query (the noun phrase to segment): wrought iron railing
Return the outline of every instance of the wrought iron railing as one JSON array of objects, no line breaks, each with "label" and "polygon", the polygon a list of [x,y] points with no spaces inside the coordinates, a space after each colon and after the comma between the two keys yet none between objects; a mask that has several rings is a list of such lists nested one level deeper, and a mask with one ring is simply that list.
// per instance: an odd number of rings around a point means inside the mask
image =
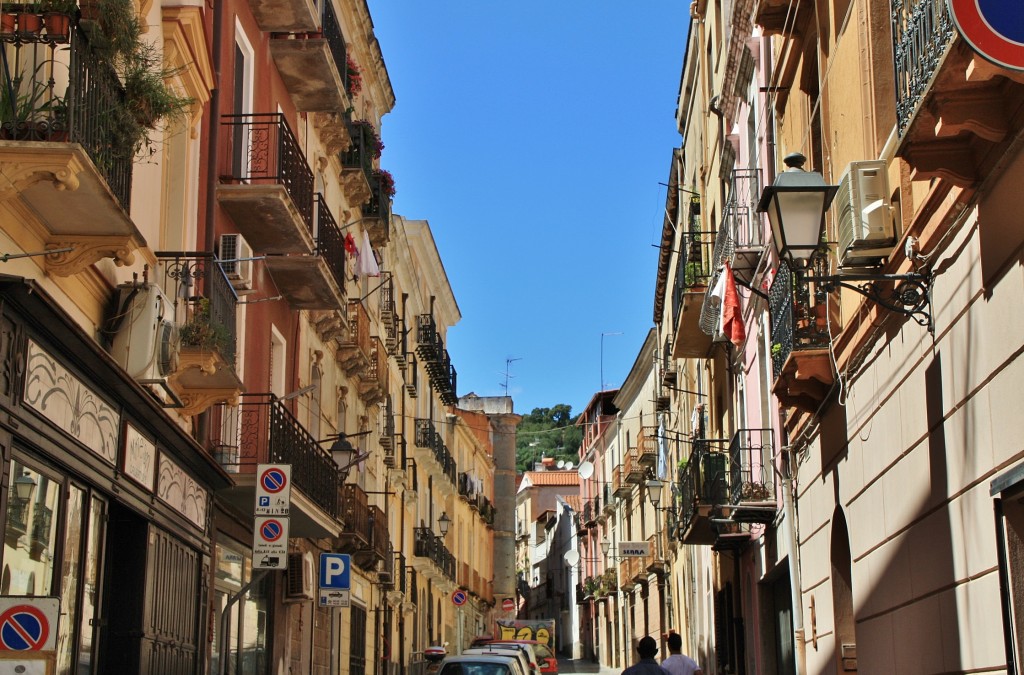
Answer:
[{"label": "wrought iron railing", "polygon": [[252,184],[278,184],[284,187],[304,223],[312,234],[313,227],[314,191],[314,177],[304,153],[287,123],[285,116],[280,113],[229,114],[222,117],[222,124],[229,133],[232,145],[229,155],[232,159],[231,174],[225,177],[230,181]]},{"label": "wrought iron railing", "polygon": [[28,529],[28,521],[29,501],[20,499],[11,492],[8,499],[6,529],[7,534],[22,535],[27,533]]},{"label": "wrought iron railing", "polygon": [[213,254],[201,252],[157,252],[156,282],[173,302],[175,310],[174,321],[179,325],[179,338],[183,347],[193,346],[216,351],[228,366],[234,368],[237,340],[236,314],[238,301],[236,292],[218,260]]},{"label": "wrought iron railing", "polygon": [[769,428],[760,429],[740,429],[734,436],[729,447],[731,482],[731,497],[733,503],[748,502],[765,502],[774,501],[776,497],[774,467],[772,463],[773,457],[773,430]]},{"label": "wrought iron railing", "polygon": [[437,566],[448,579],[454,581],[456,577],[456,562],[454,557],[445,546],[441,537],[437,536],[427,527],[414,528],[414,556],[428,558]]},{"label": "wrought iron railing", "polygon": [[415,419],[416,426],[415,443],[417,447],[429,450],[437,463],[442,473],[450,480],[453,485],[457,485],[458,477],[455,459],[443,441],[442,437],[436,430],[432,421],[428,419]]},{"label": "wrought iron railing", "polygon": [[350,540],[356,550],[360,550],[369,546],[373,537],[372,529],[371,510],[365,491],[354,483],[347,483],[341,486],[341,497],[340,516],[345,526],[341,531],[342,537]]},{"label": "wrought iron railing", "polygon": [[417,355],[424,363],[435,361],[438,357],[440,349],[443,349],[440,335],[437,330],[435,321],[432,314],[422,314],[417,317],[416,348]]},{"label": "wrought iron railing", "polygon": [[406,558],[402,552],[395,552],[394,555],[392,569],[392,575],[395,579],[394,586],[395,590],[399,591],[404,594],[407,592],[408,588],[406,573]]},{"label": "wrought iron railing", "polygon": [[316,197],[317,207],[317,231],[316,235],[317,247],[317,255],[321,256],[326,262],[328,267],[340,290],[344,295],[346,287],[346,256],[344,242],[344,237],[322,194],[317,193]]},{"label": "wrought iron railing", "polygon": [[391,208],[391,196],[388,192],[387,186],[388,182],[382,175],[375,173],[371,173],[369,179],[371,191],[371,199],[362,206],[362,214],[365,219],[379,219],[385,226],[390,222]]},{"label": "wrought iron railing", "polygon": [[220,426],[228,437],[214,441],[214,445],[238,447],[238,471],[244,473],[254,472],[258,463],[274,463],[291,464],[291,483],[327,514],[336,519],[340,513],[339,500],[341,475],[329,452],[325,450],[273,393],[246,393],[241,395],[237,411],[237,425],[233,430],[228,423]]},{"label": "wrought iron railing", "polygon": [[891,19],[894,57],[896,106],[898,133],[902,136],[924,97],[935,73],[954,37],[955,27],[950,16],[946,0],[891,0]]},{"label": "wrought iron railing", "polygon": [[51,541],[51,529],[53,514],[53,510],[49,507],[37,503],[33,513],[31,539],[33,545],[43,548],[49,548]]},{"label": "wrought iron railing", "polygon": [[[818,317],[823,317],[827,306],[827,293],[821,288],[812,289],[799,272],[792,269],[786,261],[781,261],[769,291],[769,306],[771,321],[771,354],[774,376],[778,378],[787,359],[794,350],[826,349],[830,341],[827,325]],[[815,253],[810,262],[816,268],[815,275],[827,276],[827,255]]]},{"label": "wrought iron railing", "polygon": [[[97,58],[79,25],[77,13],[71,18],[67,33],[50,28],[37,32],[19,30],[0,34],[0,41],[6,51],[5,66],[0,82],[1,136],[5,139],[78,143],[82,145],[123,209],[129,211],[133,162],[138,139],[128,132],[124,122],[130,115],[124,90],[108,61]],[[4,13],[22,10],[29,16],[39,5],[4,5]]]},{"label": "wrought iron railing", "polygon": [[323,3],[321,26],[323,37],[326,41],[334,63],[342,79],[344,90],[348,92],[349,78],[347,63],[346,45],[339,22],[336,16],[332,2],[328,1]]},{"label": "wrought iron railing", "polygon": [[362,170],[368,182],[370,182],[372,173],[376,139],[374,137],[375,131],[366,123],[354,123],[349,125],[349,131],[351,142],[347,149],[343,151],[339,155],[343,168]]},{"label": "wrought iron railing", "polygon": [[680,490],[680,516],[681,532],[687,529],[697,515],[699,507],[704,506],[714,507],[729,503],[730,476],[729,471],[729,456],[725,449],[726,439],[697,439],[693,441],[681,441],[691,444],[691,451],[686,461],[678,470],[678,479]]}]

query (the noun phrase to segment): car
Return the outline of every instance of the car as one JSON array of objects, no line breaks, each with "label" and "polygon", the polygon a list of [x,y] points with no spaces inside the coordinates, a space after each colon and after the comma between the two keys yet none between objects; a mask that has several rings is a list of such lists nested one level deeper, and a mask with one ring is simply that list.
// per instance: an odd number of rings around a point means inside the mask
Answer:
[{"label": "car", "polygon": [[558,673],[558,665],[556,656],[546,643],[535,640],[510,640],[493,639],[481,642],[485,645],[514,644],[522,644],[531,645],[535,652],[535,658],[543,674]]},{"label": "car", "polygon": [[446,657],[441,664],[437,675],[526,675],[520,662],[516,657],[508,655],[489,655],[472,654]]},{"label": "car", "polygon": [[471,647],[461,652],[464,654],[474,654],[505,655],[514,656],[520,660],[525,671],[530,675],[542,675],[532,646],[523,644],[498,644],[496,645],[484,645],[476,647]]}]

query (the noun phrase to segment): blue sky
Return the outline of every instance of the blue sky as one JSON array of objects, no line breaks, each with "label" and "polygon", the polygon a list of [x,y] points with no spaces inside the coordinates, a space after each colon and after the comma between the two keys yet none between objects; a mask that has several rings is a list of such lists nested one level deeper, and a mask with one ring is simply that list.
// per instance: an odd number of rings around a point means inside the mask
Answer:
[{"label": "blue sky", "polygon": [[397,190],[393,211],[410,219],[428,219],[463,318],[448,334],[446,345],[458,374],[458,394],[504,395],[506,359],[518,359],[509,366],[508,390],[519,414],[565,402],[578,414],[603,383],[609,389],[622,384],[653,321],[653,299],[659,238],[672,148],[681,143],[673,120],[688,25],[688,3],[677,0],[521,0],[515,3],[486,0],[369,0],[374,26],[397,99],[395,109],[383,119],[381,166],[394,174]]}]

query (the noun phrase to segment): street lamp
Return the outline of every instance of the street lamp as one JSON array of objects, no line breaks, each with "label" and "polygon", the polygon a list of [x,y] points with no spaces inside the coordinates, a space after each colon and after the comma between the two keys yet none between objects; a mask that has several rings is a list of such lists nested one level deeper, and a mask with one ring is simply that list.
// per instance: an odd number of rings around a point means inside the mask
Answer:
[{"label": "street lamp", "polygon": [[656,478],[654,478],[647,481],[646,486],[649,498],[653,506],[658,510],[660,502],[662,490],[664,485],[662,481]]},{"label": "street lamp", "polygon": [[330,453],[332,458],[342,475],[342,481],[344,481],[350,468],[368,457],[370,453],[365,453],[360,455],[348,439],[354,437],[362,436],[371,433],[369,430],[348,435],[340,431],[330,449]]},{"label": "street lamp", "polygon": [[36,480],[26,471],[13,480],[15,496],[19,501],[26,502],[30,500],[37,485]]},{"label": "street lamp", "polygon": [[820,172],[807,172],[802,168],[807,158],[799,153],[792,153],[784,158],[787,169],[778,176],[773,184],[764,188],[757,210],[767,214],[780,260],[794,269],[797,283],[813,285],[827,293],[842,287],[854,291],[889,310],[914,319],[918,324],[932,329],[930,302],[932,275],[915,272],[903,274],[859,273],[825,274],[812,263],[815,257],[827,254],[827,245],[824,241],[825,215],[839,187],[826,184]]},{"label": "street lamp", "polygon": [[438,520],[438,523],[442,538],[446,536],[448,532],[450,527],[451,521],[450,517],[445,512],[442,513]]}]

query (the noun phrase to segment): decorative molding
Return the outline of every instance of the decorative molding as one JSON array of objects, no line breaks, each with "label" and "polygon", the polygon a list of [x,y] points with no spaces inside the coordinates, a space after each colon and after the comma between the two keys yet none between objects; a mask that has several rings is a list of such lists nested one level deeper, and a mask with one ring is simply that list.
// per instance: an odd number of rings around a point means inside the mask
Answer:
[{"label": "decorative molding", "polygon": [[159,460],[159,475],[157,487],[157,496],[164,502],[201,529],[205,529],[207,514],[209,495],[201,486],[165,453],[160,453]]},{"label": "decorative molding", "polygon": [[370,199],[372,195],[368,181],[365,172],[360,168],[343,168],[341,173],[340,178],[346,197],[347,203],[351,206],[358,206],[367,203]]},{"label": "decorative molding", "polygon": [[125,450],[123,464],[124,474],[152,492],[155,485],[156,467],[156,447],[154,443],[139,432],[131,423],[125,425]]},{"label": "decorative molding", "polygon": [[116,465],[117,453],[117,433],[119,426],[119,416],[116,410],[33,341],[29,339],[26,351],[27,359],[25,388],[23,398],[24,402],[111,465]]},{"label": "decorative molding", "polygon": [[[71,276],[77,274],[102,259],[112,258],[117,266],[132,266],[135,261],[134,253],[142,245],[132,237],[119,236],[75,237],[71,239],[57,239],[49,238],[46,244],[46,251],[59,251],[45,255],[46,272],[58,276]],[[60,251],[71,247],[72,251]]]},{"label": "decorative molding", "polygon": [[73,191],[80,187],[79,174],[86,170],[85,157],[73,152],[62,154],[48,153],[44,154],[33,153],[31,148],[19,147],[32,144],[14,141],[0,142],[3,160],[0,164],[0,201],[14,197],[31,185],[41,181],[50,181],[58,191],[68,190]]}]

